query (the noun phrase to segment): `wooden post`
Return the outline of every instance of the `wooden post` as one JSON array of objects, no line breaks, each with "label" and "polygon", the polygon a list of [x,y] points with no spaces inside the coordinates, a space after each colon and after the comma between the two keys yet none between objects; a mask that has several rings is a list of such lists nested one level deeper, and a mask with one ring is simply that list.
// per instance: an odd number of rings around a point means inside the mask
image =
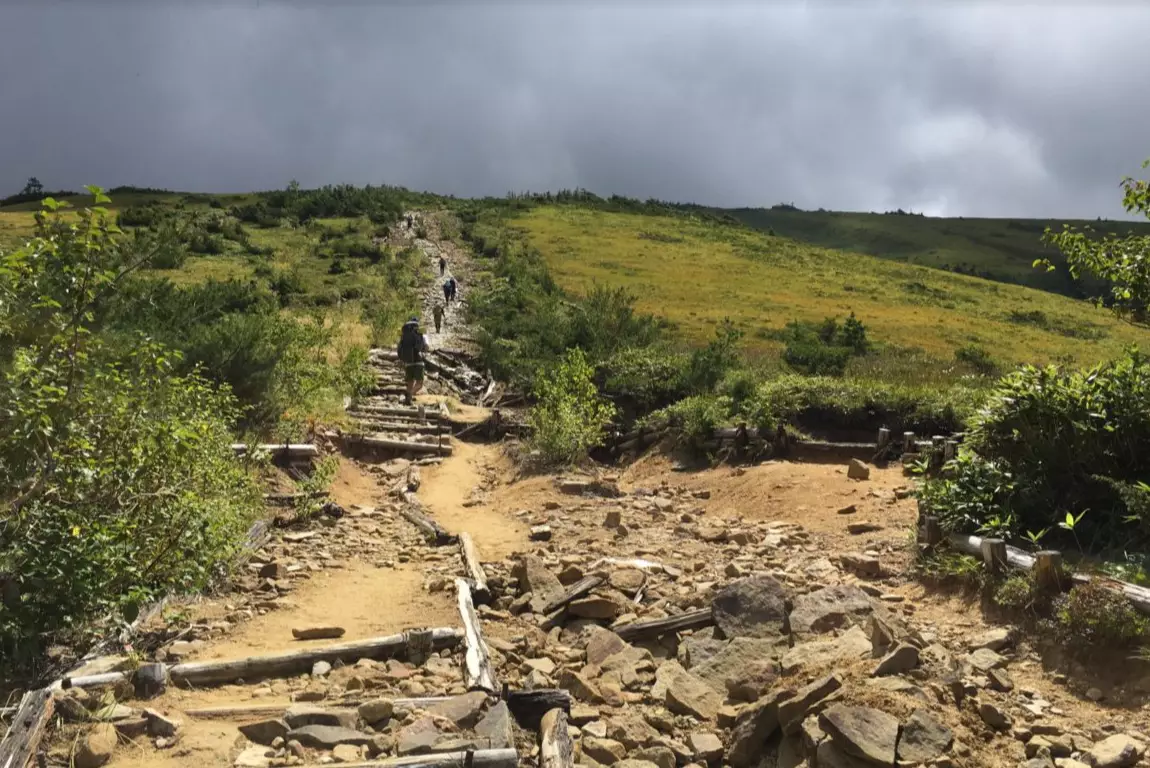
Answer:
[{"label": "wooden post", "polygon": [[551,710],[560,709],[569,715],[571,707],[571,697],[568,691],[561,689],[540,689],[528,691],[510,691],[504,698],[511,713],[518,724],[524,729],[541,730],[541,722],[544,715]]},{"label": "wooden post", "polygon": [[540,768],[574,768],[574,747],[568,729],[566,713],[561,709],[552,709],[543,716],[540,731]]},{"label": "wooden post", "polygon": [[493,694],[499,689],[497,685],[491,663],[488,649],[483,639],[479,621],[472,601],[470,587],[466,579],[457,578],[455,582],[458,594],[458,605],[464,628],[465,651],[464,660],[464,679],[469,690],[483,690]]},{"label": "wooden post", "polygon": [[944,462],[948,462],[952,460],[956,457],[958,444],[956,440],[952,439],[947,439],[944,444],[944,452],[943,454]]},{"label": "wooden post", "polygon": [[944,454],[945,436],[934,435],[931,441],[931,467],[938,468],[942,466],[944,459]]},{"label": "wooden post", "polygon": [[1051,593],[1062,591],[1062,554],[1058,551],[1044,550],[1035,553],[1035,582],[1039,591]]},{"label": "wooden post", "polygon": [[927,548],[933,548],[942,542],[944,537],[940,522],[937,517],[928,515],[923,517],[920,542]]},{"label": "wooden post", "polygon": [[903,433],[903,442],[902,449],[904,453],[912,453],[916,452],[915,439],[915,433],[911,431],[907,431]]},{"label": "wooden post", "polygon": [[891,435],[890,429],[883,427],[878,430],[878,433],[876,443],[876,447],[879,451],[885,448],[890,441]]},{"label": "wooden post", "polygon": [[420,665],[424,664],[434,651],[434,637],[431,629],[414,629],[406,631],[406,655],[411,664]]},{"label": "wooden post", "polygon": [[980,546],[982,558],[987,571],[992,575],[997,576],[1005,572],[1007,565],[1007,546],[1005,540],[994,538],[984,538]]},{"label": "wooden post", "polygon": [[36,753],[47,726],[54,712],[54,701],[50,687],[27,692],[23,697],[19,709],[14,717],[6,735],[0,743],[0,768],[24,768]]}]

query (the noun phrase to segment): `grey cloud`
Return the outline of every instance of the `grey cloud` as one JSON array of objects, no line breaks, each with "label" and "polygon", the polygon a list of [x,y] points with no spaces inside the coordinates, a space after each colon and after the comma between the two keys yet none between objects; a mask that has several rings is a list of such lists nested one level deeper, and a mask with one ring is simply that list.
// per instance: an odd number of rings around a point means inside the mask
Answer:
[{"label": "grey cloud", "polygon": [[789,200],[801,206],[857,210],[907,209],[950,215],[1114,216],[1119,213],[1117,181],[1150,153],[1143,131],[1150,113],[1140,76],[1147,70],[1150,11],[1134,6],[952,4],[925,9],[912,3],[756,5],[740,3],[540,5],[521,3],[351,4],[219,3],[203,5],[159,1],[0,5],[0,102],[5,106],[0,151],[0,186],[16,188],[31,174],[52,186],[137,184],[210,192],[280,187],[293,177],[307,185],[335,182],[392,183],[464,196],[581,186],[599,192],[727,205],[766,205]]}]

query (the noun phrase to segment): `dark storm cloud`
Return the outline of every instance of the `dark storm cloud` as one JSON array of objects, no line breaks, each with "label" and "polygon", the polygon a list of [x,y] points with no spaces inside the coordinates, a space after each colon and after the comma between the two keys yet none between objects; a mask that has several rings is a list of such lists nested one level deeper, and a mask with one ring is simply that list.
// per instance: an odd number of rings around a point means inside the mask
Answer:
[{"label": "dark storm cloud", "polygon": [[1117,181],[1150,153],[1144,130],[1150,111],[1141,78],[1149,62],[1150,11],[1131,5],[942,4],[925,11],[918,3],[756,5],[720,2],[703,5],[468,3],[409,4],[123,2],[0,5],[0,102],[3,106],[0,183],[11,189],[33,174],[50,186],[138,184],[204,191],[280,187],[293,177],[305,184],[387,182],[463,196],[580,186],[600,192],[728,205],[766,205],[789,200],[803,207],[873,210],[904,209],[954,215],[1113,215],[1119,212]]}]

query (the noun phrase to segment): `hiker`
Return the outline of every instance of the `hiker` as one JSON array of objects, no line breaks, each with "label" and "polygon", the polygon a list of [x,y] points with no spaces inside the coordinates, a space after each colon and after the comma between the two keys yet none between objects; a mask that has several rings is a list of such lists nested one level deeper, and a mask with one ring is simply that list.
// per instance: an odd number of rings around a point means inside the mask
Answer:
[{"label": "hiker", "polygon": [[450,289],[450,300],[455,302],[457,294],[457,282],[454,276],[449,278],[448,282]]},{"label": "hiker", "polygon": [[402,326],[401,336],[397,348],[398,358],[404,363],[405,383],[406,389],[405,401],[409,406],[424,384],[424,371],[423,354],[429,350],[427,342],[420,329],[418,318],[413,317]]},{"label": "hiker", "polygon": [[450,278],[444,282],[442,287],[443,289],[445,303],[449,303],[451,299],[452,289],[452,279]]},{"label": "hiker", "polygon": [[441,273],[441,277],[444,276],[447,263],[447,261],[445,257],[441,255],[439,259],[439,264]]},{"label": "hiker", "polygon": [[407,223],[407,227],[409,230],[413,228],[413,218],[410,214],[406,218]]},{"label": "hiker", "polygon": [[437,303],[433,309],[433,314],[435,329],[435,333],[440,333],[442,321],[443,321],[445,309],[443,304]]}]

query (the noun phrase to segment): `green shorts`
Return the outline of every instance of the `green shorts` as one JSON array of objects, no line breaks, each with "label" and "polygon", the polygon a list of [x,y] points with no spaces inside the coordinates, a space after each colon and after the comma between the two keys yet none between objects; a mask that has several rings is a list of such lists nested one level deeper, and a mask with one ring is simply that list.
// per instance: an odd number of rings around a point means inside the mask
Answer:
[{"label": "green shorts", "polygon": [[411,363],[405,365],[405,380],[408,382],[424,382],[424,363]]}]

